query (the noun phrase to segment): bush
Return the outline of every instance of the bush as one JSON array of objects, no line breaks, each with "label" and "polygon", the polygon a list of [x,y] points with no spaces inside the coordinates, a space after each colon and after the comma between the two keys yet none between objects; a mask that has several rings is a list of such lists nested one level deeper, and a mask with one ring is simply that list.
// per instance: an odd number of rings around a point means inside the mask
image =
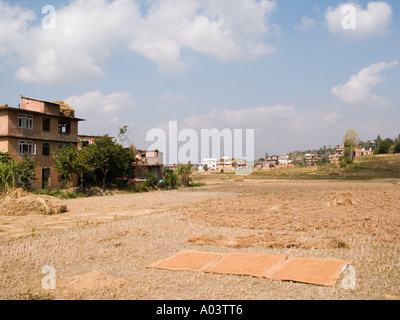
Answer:
[{"label": "bush", "polygon": [[165,168],[164,171],[163,176],[164,174],[164,179],[161,185],[162,188],[167,189],[176,189],[180,186],[179,182],[179,178],[178,174],[174,171],[168,168]]},{"label": "bush", "polygon": [[178,174],[180,182],[184,187],[188,187],[189,186],[191,181],[192,166],[189,162],[188,164],[179,164],[177,170],[178,168]]},{"label": "bush", "polygon": [[157,189],[158,184],[159,180],[154,174],[149,172],[145,172],[143,175],[147,181],[147,185],[148,187],[153,189]]},{"label": "bush", "polygon": [[394,153],[400,153],[400,142],[398,143],[394,146]]},{"label": "bush", "polygon": [[345,167],[353,163],[353,160],[345,156],[341,157],[340,156],[339,162],[340,160],[340,167]]}]

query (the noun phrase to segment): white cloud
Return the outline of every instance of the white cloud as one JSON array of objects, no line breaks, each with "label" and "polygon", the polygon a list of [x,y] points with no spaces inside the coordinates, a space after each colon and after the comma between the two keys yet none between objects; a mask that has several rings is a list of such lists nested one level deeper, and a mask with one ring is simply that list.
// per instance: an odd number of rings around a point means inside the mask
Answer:
[{"label": "white cloud", "polygon": [[38,21],[31,23],[37,18],[33,12],[17,6],[11,6],[0,0],[0,57],[12,61],[16,67],[16,77],[21,81],[35,83],[69,83],[89,77],[99,77],[103,75],[103,66],[115,51],[123,49],[133,51],[155,62],[161,72],[170,73],[184,72],[187,68],[182,52],[184,48],[215,57],[223,61],[250,58],[274,52],[274,48],[265,42],[265,37],[270,34],[267,18],[276,7],[275,0],[228,0],[222,1],[200,0],[152,0],[145,14],[140,11],[138,0],[74,0],[56,11],[56,30],[44,30]]},{"label": "white cloud", "polygon": [[[350,3],[341,3],[337,8],[328,7],[325,13],[326,24],[332,34],[339,35],[344,38],[353,39],[365,39],[384,34],[388,32],[389,27],[393,13],[391,6],[385,2],[369,2],[365,10],[360,4]],[[342,12],[346,5],[354,8],[355,26],[356,29],[351,29],[343,28],[342,22],[347,19],[347,15],[352,16],[349,11]]]},{"label": "white cloud", "polygon": [[92,91],[79,96],[73,96],[65,99],[65,102],[75,109],[77,117],[87,119],[86,122],[81,123],[79,133],[101,135],[106,134],[112,134],[118,131],[118,128],[132,122],[128,119],[135,119],[134,112],[137,108],[136,102],[129,92],[115,92],[107,95],[102,93],[99,91]]},{"label": "white cloud", "polygon": [[347,83],[332,88],[331,93],[343,102],[351,104],[357,104],[361,103],[373,106],[385,106],[389,103],[389,99],[378,95],[372,92],[373,87],[385,80],[385,77],[381,75],[384,70],[397,67],[398,61],[394,61],[389,63],[385,62],[374,64],[362,70],[357,74],[352,76]]},{"label": "white cloud", "polygon": [[259,1],[249,0],[229,0],[219,1],[203,0],[199,1],[191,0],[155,0],[144,19],[140,21],[137,33],[131,42],[129,48],[156,62],[161,72],[182,72],[186,70],[186,65],[182,62],[181,51],[184,47],[198,52],[217,57],[222,61],[229,61],[244,58],[250,58],[274,52],[274,48],[264,42],[264,38],[270,31],[267,22],[268,15],[274,10],[276,5],[274,1],[264,0]]},{"label": "white cloud", "polygon": [[18,6],[11,6],[4,2],[0,0],[0,56],[6,56],[12,54],[21,49],[19,43],[24,39],[24,35],[29,29],[29,23],[36,19],[34,12],[30,11]]},{"label": "white cloud", "polygon": [[306,31],[312,27],[313,27],[315,23],[314,19],[307,17],[302,17],[301,23],[297,25],[294,26],[294,29],[300,31]]},{"label": "white cloud", "polygon": [[52,83],[68,83],[84,78],[101,76],[103,72],[101,66],[111,55],[113,51],[127,44],[127,39],[129,32],[127,25],[128,21],[138,15],[137,5],[131,1],[117,0],[110,2],[103,0],[81,0],[72,2],[67,6],[56,11],[56,30],[46,30],[39,26],[35,26],[25,30],[24,47],[17,50],[21,66],[16,70],[16,76],[19,80],[27,82]]}]

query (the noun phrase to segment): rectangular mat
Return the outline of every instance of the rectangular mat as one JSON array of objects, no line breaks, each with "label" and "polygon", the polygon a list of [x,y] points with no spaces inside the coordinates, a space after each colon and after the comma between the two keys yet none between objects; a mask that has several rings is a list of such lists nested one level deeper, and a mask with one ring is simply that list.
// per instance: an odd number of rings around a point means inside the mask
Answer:
[{"label": "rectangular mat", "polygon": [[273,279],[299,282],[327,286],[335,286],[336,283],[341,274],[347,266],[352,263],[349,261],[330,259],[314,259],[290,258],[271,275]]},{"label": "rectangular mat", "polygon": [[224,255],[220,253],[209,253],[194,251],[181,251],[173,256],[165,259],[160,260],[154,263],[148,267],[155,268],[173,270],[180,271],[201,271],[208,265],[216,261]]},{"label": "rectangular mat", "polygon": [[220,273],[224,274],[245,275],[257,277],[265,277],[266,274],[270,273],[278,266],[282,263],[286,261],[287,257],[285,256],[270,255],[258,254],[236,253],[231,253],[223,256],[217,261],[205,267],[202,271],[207,272]]},{"label": "rectangular mat", "polygon": [[171,257],[157,261],[148,267],[153,268],[181,271],[209,272],[211,273],[241,275],[267,278],[275,280],[291,281],[326,286],[334,286],[347,265],[351,265],[351,261],[332,259],[317,259],[289,258],[285,256],[245,253],[209,253],[189,250],[180,252]]}]

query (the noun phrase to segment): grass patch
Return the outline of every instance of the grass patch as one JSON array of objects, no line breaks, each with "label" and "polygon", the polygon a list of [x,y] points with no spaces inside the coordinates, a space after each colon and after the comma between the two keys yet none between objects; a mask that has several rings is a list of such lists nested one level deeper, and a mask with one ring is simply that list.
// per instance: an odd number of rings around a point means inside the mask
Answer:
[{"label": "grass patch", "polygon": [[57,190],[45,189],[41,189],[43,190],[39,190],[33,191],[34,194],[41,195],[46,195],[56,197],[60,199],[73,199],[82,197],[86,197],[88,196],[87,194],[73,191]]}]

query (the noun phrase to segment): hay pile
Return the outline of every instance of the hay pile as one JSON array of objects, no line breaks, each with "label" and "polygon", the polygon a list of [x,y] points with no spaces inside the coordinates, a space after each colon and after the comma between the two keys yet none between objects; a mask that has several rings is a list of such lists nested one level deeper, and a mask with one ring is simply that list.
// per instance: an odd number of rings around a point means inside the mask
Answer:
[{"label": "hay pile", "polygon": [[338,193],[333,196],[329,201],[324,203],[326,206],[331,207],[329,206],[346,205],[354,205],[359,203],[359,200],[355,197],[353,193],[349,192],[345,192],[343,193]]},{"label": "hay pile", "polygon": [[19,216],[25,216],[30,214],[51,215],[67,212],[67,206],[58,199],[54,197],[43,195],[37,195],[25,192],[21,189],[17,189],[11,193],[1,200],[0,205],[0,215]]},{"label": "hay pile", "polygon": [[63,115],[67,117],[74,118],[75,118],[75,111],[71,106],[67,104],[62,101],[55,101],[53,102],[60,105],[60,110],[62,114]]}]

